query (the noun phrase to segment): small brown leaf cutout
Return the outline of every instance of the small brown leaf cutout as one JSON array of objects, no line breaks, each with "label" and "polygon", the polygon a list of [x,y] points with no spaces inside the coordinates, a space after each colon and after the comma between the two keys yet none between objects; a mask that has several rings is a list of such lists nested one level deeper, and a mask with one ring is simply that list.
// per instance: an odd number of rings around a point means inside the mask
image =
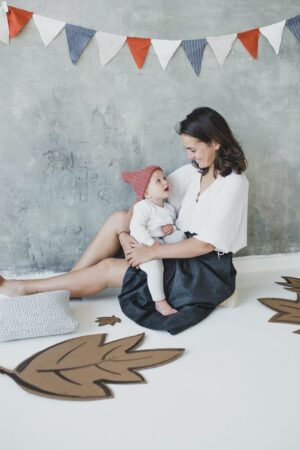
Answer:
[{"label": "small brown leaf cutout", "polygon": [[118,322],[122,322],[120,321],[122,320],[114,315],[113,316],[103,317],[99,317],[94,321],[99,324],[98,325],[98,326],[102,326],[108,324],[113,325]]},{"label": "small brown leaf cutout", "polygon": [[142,375],[134,370],[155,366],[172,361],[181,355],[184,349],[159,349],[139,351],[131,351],[141,343],[145,333],[134,336],[128,337],[104,344],[106,334],[100,334],[84,336],[68,340],[47,348],[29,358],[18,365],[13,371],[0,367],[0,373],[8,375],[24,389],[29,392],[34,394],[52,398],[70,400],[88,400],[108,398],[114,396],[105,383],[137,383],[146,382]]},{"label": "small brown leaf cutout", "polygon": [[[285,289],[292,291],[297,293],[297,301],[278,298],[260,298],[257,300],[266,306],[276,311],[277,313],[269,319],[269,322],[285,323],[292,324],[300,324],[300,279],[291,277],[281,277],[287,281],[283,282],[276,282],[285,287]],[[300,335],[300,329],[294,332]]]}]

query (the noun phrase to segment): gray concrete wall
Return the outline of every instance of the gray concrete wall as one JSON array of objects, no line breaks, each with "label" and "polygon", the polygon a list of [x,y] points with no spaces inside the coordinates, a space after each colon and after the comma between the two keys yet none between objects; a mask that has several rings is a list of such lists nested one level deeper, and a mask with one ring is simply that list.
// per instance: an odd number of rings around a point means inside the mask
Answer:
[{"label": "gray concrete wall", "polygon": [[[203,105],[211,106],[224,115],[243,146],[249,162],[248,176],[250,184],[249,225],[249,246],[238,255],[284,253],[300,251],[299,166],[299,110],[300,44],[288,29],[284,29],[281,51],[278,57],[264,37],[260,37],[258,61],[254,61],[238,41],[223,68],[219,66],[210,48],[205,51],[200,78],[196,77],[181,47],[164,73],[152,48],[143,69],[137,69],[126,45],[108,67],[101,68],[96,41],[90,43],[75,67],[71,64],[64,30],[48,48],[44,47],[33,20],[8,47],[0,43],[0,270],[25,271],[47,270],[68,271],[109,214],[116,209],[127,207],[134,198],[129,188],[121,183],[119,174],[122,169],[132,169],[151,163],[159,163],[169,172],[185,162],[185,156],[174,128],[175,124],[194,108]],[[299,2],[295,0],[232,0],[228,1],[132,0],[72,0],[46,2],[42,0],[14,0],[13,5],[44,15],[89,28],[120,34],[171,39],[197,38],[240,31],[273,23],[299,14]]]}]

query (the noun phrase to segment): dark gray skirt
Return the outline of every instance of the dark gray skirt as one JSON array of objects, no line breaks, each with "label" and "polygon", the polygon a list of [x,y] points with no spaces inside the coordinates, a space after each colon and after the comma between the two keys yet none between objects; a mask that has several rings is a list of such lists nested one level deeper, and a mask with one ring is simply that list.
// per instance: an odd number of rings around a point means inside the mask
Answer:
[{"label": "dark gray skirt", "polygon": [[232,262],[232,253],[220,255],[215,251],[208,254],[196,257],[184,259],[163,259],[164,269],[164,286],[166,297],[170,305],[179,311],[174,314],[165,317],[157,311],[148,288],[146,272],[129,266],[125,275],[119,300],[121,308],[125,315],[143,327],[158,330],[164,330],[175,335],[205,319],[216,307],[234,292],[236,272]]}]

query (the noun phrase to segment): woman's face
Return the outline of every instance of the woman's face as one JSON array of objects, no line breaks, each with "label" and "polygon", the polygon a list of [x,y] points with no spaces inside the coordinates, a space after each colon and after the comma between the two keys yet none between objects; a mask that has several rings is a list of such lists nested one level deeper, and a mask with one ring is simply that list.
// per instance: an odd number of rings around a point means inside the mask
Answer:
[{"label": "woman's face", "polygon": [[199,168],[203,168],[210,167],[213,163],[216,157],[216,153],[220,146],[221,145],[214,140],[210,145],[198,139],[191,136],[185,134],[181,134],[180,137],[183,144],[187,152],[187,158],[191,161],[195,161]]}]

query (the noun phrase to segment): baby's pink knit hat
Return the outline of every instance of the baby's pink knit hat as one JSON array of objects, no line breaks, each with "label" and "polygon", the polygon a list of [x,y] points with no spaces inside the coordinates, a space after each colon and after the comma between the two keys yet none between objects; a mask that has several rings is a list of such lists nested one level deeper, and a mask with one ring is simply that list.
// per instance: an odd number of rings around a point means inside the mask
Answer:
[{"label": "baby's pink knit hat", "polygon": [[143,199],[146,190],[152,175],[155,170],[163,170],[158,166],[151,165],[137,171],[122,171],[121,175],[123,180],[128,183],[132,186],[139,200]]}]

